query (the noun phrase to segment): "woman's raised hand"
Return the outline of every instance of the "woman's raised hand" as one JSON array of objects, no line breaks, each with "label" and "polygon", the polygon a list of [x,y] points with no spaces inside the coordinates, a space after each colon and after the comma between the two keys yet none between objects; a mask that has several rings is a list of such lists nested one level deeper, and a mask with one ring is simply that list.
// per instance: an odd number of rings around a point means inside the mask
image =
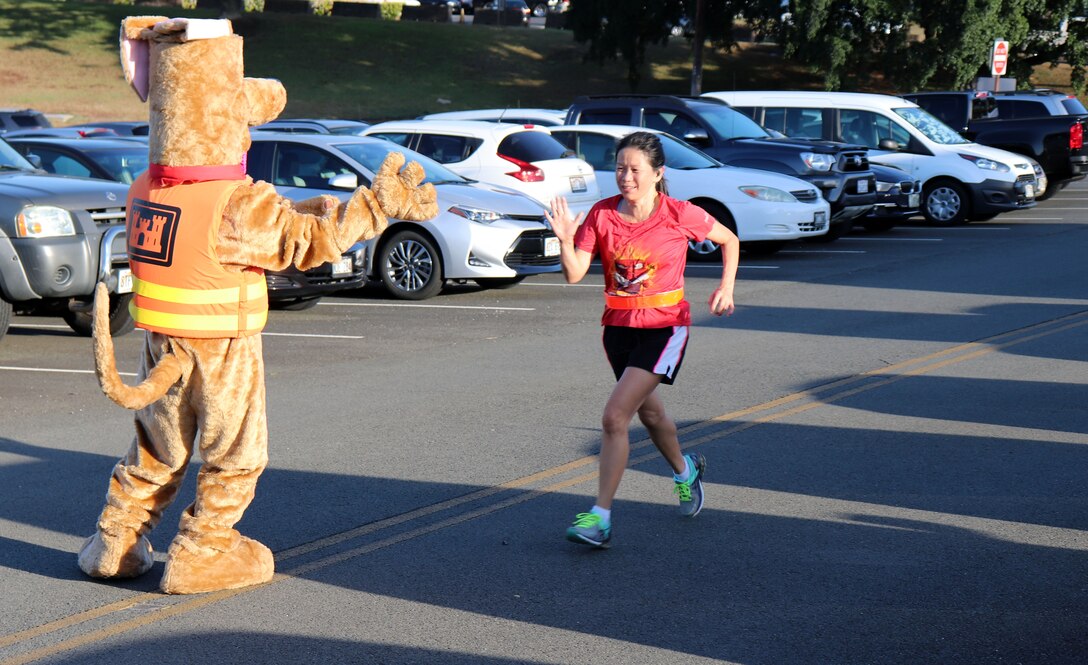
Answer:
[{"label": "woman's raised hand", "polygon": [[566,200],[563,196],[552,198],[550,210],[545,210],[545,215],[555,234],[563,244],[571,243],[583,215],[581,213],[576,217],[572,216]]}]

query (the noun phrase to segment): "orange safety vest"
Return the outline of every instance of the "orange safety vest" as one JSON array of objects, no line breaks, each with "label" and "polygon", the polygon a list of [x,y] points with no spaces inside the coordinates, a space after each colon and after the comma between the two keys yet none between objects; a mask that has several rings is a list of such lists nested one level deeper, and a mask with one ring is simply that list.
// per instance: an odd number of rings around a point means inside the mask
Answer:
[{"label": "orange safety vest", "polygon": [[646,309],[671,306],[681,302],[684,296],[683,288],[656,294],[643,296],[622,296],[605,292],[605,305],[612,309],[630,310],[635,309]]},{"label": "orange safety vest", "polygon": [[263,272],[258,269],[228,270],[216,259],[215,246],[223,211],[233,191],[249,179],[211,180],[168,186],[145,171],[130,187],[127,212],[127,243],[134,284],[130,312],[138,328],[179,337],[202,338],[242,337],[261,333],[267,319],[268,308],[267,285]]}]

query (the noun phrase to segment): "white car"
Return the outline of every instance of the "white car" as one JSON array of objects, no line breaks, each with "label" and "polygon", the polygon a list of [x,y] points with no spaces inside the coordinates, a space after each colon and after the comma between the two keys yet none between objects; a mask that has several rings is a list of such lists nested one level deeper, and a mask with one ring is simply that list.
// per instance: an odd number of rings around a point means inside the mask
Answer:
[{"label": "white car", "polygon": [[593,168],[552,137],[546,127],[529,124],[524,125],[481,121],[424,120],[407,120],[380,123],[370,127],[364,135],[383,138],[425,155],[467,178],[515,189],[529,196],[547,207],[555,196],[565,196],[574,212],[586,211],[601,198]]},{"label": "white car", "polygon": [[533,124],[551,127],[564,124],[567,111],[563,109],[525,108],[495,108],[493,109],[481,109],[441,112],[419,116],[419,120],[475,120],[491,122],[504,122],[516,124]]},{"label": "white car", "polygon": [[914,103],[896,96],[864,93],[801,91],[735,91],[705,93],[703,97],[711,97],[724,101],[763,125],[791,136],[803,136],[843,141],[868,147],[870,162],[901,168],[922,183],[922,211],[930,224],[951,225],[991,218],[1002,212],[1033,207],[1036,195],[1047,186],[1037,176],[1033,160],[1021,155],[971,142]]},{"label": "white car", "polygon": [[381,281],[390,294],[401,299],[420,300],[437,294],[447,280],[459,281],[472,280],[485,287],[503,287],[516,284],[528,275],[560,271],[559,242],[547,222],[542,205],[514,190],[467,180],[425,157],[384,140],[369,137],[252,132],[252,144],[247,159],[247,173],[254,178],[272,183],[281,194],[297,201],[321,194],[334,194],[344,201],[358,185],[369,186],[378,167],[391,150],[403,152],[408,160],[418,161],[426,173],[425,181],[436,185],[439,214],[425,223],[389,219],[389,227],[379,238],[366,242],[367,276]]},{"label": "white car", "polygon": [[[697,204],[738,235],[743,249],[750,254],[772,254],[788,241],[823,235],[828,232],[829,204],[812,184],[794,177],[760,170],[727,166],[664,132],[617,125],[572,125],[551,128],[552,135],[596,168],[603,198],[620,193],[615,178],[616,148],[621,138],[635,131],[650,131],[660,137],[665,154],[665,178],[670,196]],[[720,248],[710,241],[690,244],[689,257],[695,260],[707,260],[720,257]]]}]

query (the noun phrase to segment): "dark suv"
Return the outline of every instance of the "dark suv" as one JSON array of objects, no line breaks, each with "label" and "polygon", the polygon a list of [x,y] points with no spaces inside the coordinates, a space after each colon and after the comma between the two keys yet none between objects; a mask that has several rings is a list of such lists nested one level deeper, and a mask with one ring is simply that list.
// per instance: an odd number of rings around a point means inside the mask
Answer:
[{"label": "dark suv", "polygon": [[15,130],[48,128],[53,126],[45,115],[38,111],[31,109],[8,109],[0,109],[0,134]]},{"label": "dark suv", "polygon": [[840,236],[850,229],[854,221],[870,212],[876,201],[875,179],[864,147],[830,141],[777,137],[751,119],[723,102],[714,99],[660,95],[604,95],[578,97],[568,110],[566,124],[613,124],[645,127],[664,131],[692,145],[727,165],[761,169],[801,178],[816,186],[830,205],[831,223],[825,239],[830,240]]}]

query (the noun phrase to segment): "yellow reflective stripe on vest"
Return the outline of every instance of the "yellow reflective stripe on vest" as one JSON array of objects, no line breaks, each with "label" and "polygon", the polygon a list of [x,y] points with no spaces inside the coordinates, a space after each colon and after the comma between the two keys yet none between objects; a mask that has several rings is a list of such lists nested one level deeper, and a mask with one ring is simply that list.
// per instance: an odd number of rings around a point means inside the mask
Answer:
[{"label": "yellow reflective stripe on vest", "polygon": [[[187,289],[167,286],[134,278],[133,293],[144,297],[167,302],[196,305],[237,303],[241,300],[239,287],[231,287],[222,289],[206,290]],[[265,283],[261,281],[246,285],[245,301],[255,300],[262,297],[266,288]]]},{"label": "yellow reflective stripe on vest", "polygon": [[605,293],[605,305],[610,308],[627,310],[636,309],[645,309],[670,306],[682,302],[684,295],[683,289],[677,289],[672,291],[646,296],[620,296]]},{"label": "yellow reflective stripe on vest", "polygon": [[[166,329],[210,332],[217,331],[228,333],[239,330],[240,316],[236,315],[177,314],[160,312],[137,307],[134,302],[130,302],[130,312],[135,321],[149,326]],[[267,320],[267,309],[259,313],[245,315],[245,326],[240,332],[260,330],[265,324]]]}]

